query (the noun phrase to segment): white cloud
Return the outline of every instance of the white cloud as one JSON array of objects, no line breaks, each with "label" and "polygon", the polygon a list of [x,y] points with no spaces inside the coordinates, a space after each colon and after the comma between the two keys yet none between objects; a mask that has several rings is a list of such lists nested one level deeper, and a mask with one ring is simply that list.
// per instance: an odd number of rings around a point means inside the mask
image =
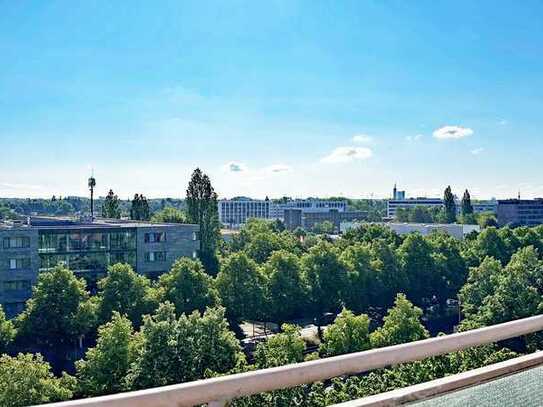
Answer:
[{"label": "white cloud", "polygon": [[372,142],[373,140],[374,139],[370,136],[365,134],[359,134],[354,136],[353,136],[352,140],[354,143],[361,144],[367,144]]},{"label": "white cloud", "polygon": [[406,136],[406,141],[409,142],[416,142],[421,140],[424,136],[421,134],[417,134],[415,135],[410,135]]},{"label": "white cloud", "polygon": [[483,151],[484,153],[484,148],[478,148],[471,150],[471,154],[474,155],[480,155]]},{"label": "white cloud", "polygon": [[445,126],[437,129],[433,132],[433,136],[437,139],[443,140],[446,139],[459,139],[464,138],[470,136],[474,133],[472,129],[459,126]]},{"label": "white cloud", "polygon": [[365,160],[371,158],[373,154],[371,149],[364,147],[354,147],[338,147],[332,151],[329,155],[321,159],[321,162],[326,163],[344,163],[351,162],[355,160]]},{"label": "white cloud", "polygon": [[233,161],[228,163],[222,168],[227,172],[238,173],[242,172],[246,172],[248,169],[246,165],[240,162],[237,162]]},{"label": "white cloud", "polygon": [[293,169],[289,166],[284,164],[275,164],[265,168],[265,171],[272,173],[280,173],[289,172]]}]

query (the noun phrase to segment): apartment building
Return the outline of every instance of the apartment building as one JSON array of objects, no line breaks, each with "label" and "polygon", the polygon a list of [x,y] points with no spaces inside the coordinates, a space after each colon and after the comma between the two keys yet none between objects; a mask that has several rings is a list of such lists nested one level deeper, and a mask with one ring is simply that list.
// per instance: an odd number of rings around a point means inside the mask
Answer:
[{"label": "apartment building", "polygon": [[128,263],[139,273],[154,278],[170,270],[173,263],[180,257],[196,257],[199,246],[199,225],[161,224],[114,220],[96,220],[92,222],[53,218],[30,218],[24,223],[0,223],[0,301],[7,315],[11,317],[22,311],[40,272],[45,272],[60,264],[69,268],[77,275],[85,278],[91,291],[95,289],[97,280],[104,276],[109,265],[120,263]]}]

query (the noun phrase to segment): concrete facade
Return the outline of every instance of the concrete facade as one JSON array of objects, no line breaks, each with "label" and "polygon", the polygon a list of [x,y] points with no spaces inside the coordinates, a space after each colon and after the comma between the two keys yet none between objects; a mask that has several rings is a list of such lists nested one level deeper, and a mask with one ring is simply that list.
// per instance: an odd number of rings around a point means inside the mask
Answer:
[{"label": "concrete facade", "polygon": [[[461,240],[465,238],[469,234],[473,232],[479,232],[481,228],[477,225],[449,224],[429,224],[407,223],[376,223],[389,228],[399,235],[403,235],[416,232],[424,236],[430,235],[431,233],[442,232]],[[344,233],[351,229],[356,228],[362,224],[358,222],[342,222],[340,229],[341,233]]]},{"label": "concrete facade", "polygon": [[60,264],[69,268],[77,275],[85,278],[91,291],[96,290],[96,282],[105,275],[109,266],[118,263],[128,263],[139,273],[154,278],[170,270],[173,263],[180,257],[196,257],[199,246],[199,225],[167,224],[154,224],[107,220],[98,220],[92,223],[48,218],[19,224],[0,223],[0,303],[10,318],[23,310],[25,301],[31,296],[31,290],[37,279],[40,272],[45,272]]},{"label": "concrete facade", "polygon": [[526,200],[513,199],[507,200],[499,200],[497,210],[497,218],[499,226],[504,226],[508,225],[515,226],[533,226],[543,224],[543,199]]}]

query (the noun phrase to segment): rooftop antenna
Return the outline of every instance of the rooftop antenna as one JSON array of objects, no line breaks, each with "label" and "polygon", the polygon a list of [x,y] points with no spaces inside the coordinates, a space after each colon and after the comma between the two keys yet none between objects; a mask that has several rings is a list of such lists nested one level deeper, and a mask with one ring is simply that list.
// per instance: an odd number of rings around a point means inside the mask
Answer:
[{"label": "rooftop antenna", "polygon": [[94,220],[94,188],[96,185],[96,181],[94,177],[94,172],[92,168],[91,172],[91,176],[88,180],[88,186],[90,190],[91,196],[91,222],[95,221]]}]

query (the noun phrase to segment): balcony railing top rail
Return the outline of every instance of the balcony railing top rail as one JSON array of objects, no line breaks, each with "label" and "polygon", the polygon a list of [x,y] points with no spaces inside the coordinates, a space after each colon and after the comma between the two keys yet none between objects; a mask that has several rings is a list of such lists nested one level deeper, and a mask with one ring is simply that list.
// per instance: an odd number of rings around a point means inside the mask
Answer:
[{"label": "balcony railing top rail", "polygon": [[227,401],[241,397],[322,381],[341,376],[354,375],[373,370],[403,363],[415,361],[517,337],[543,330],[543,316],[533,317],[461,333],[433,338],[417,342],[291,365],[181,384],[89,399],[76,400],[48,405],[58,407],[178,407],[193,406],[208,403],[211,407],[224,406]]}]

